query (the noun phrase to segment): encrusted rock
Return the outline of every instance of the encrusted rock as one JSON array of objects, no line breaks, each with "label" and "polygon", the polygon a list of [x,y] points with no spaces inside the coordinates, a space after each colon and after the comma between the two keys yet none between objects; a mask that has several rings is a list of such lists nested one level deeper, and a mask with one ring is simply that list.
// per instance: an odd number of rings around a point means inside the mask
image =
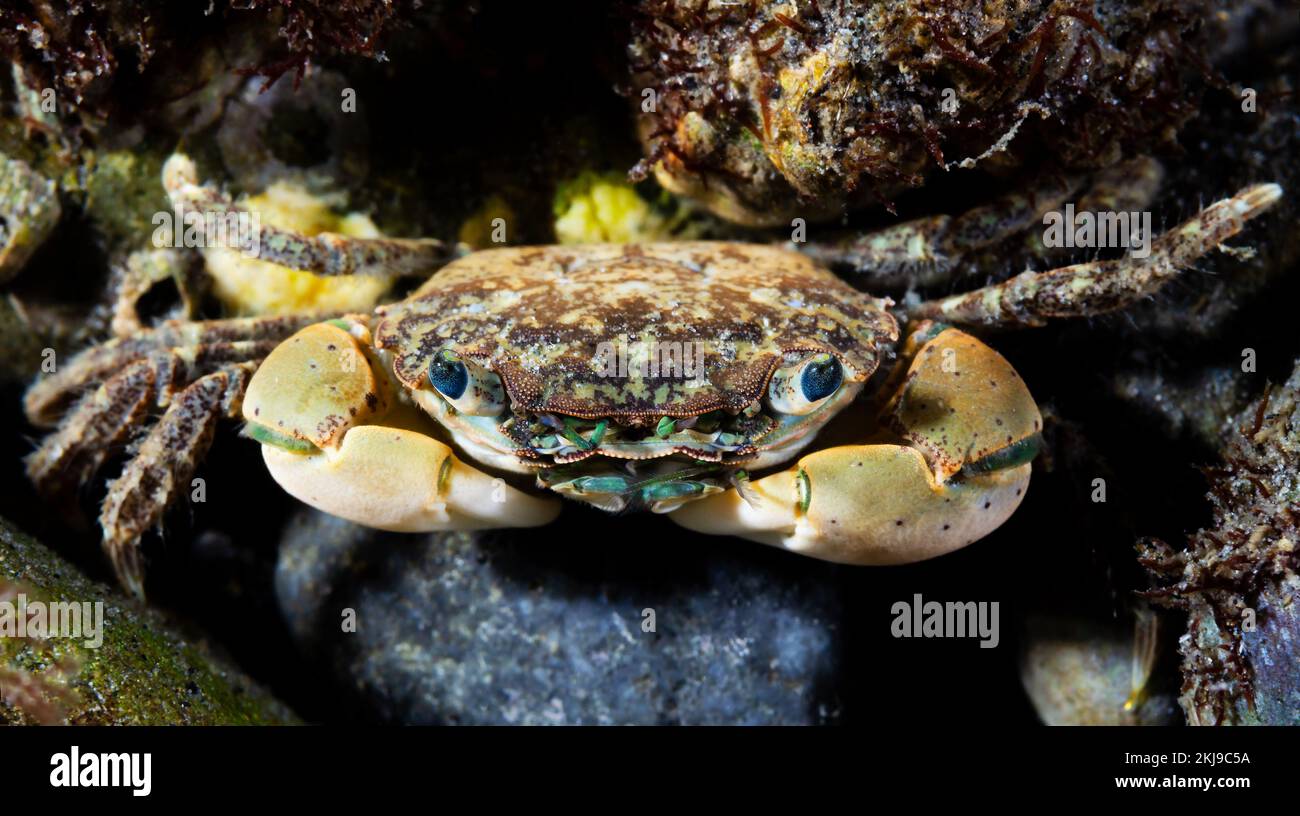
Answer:
[{"label": "encrusted rock", "polygon": [[61,212],[55,183],[36,172],[24,162],[0,153],[0,283],[6,282],[20,271],[32,254],[48,236],[59,219]]},{"label": "encrusted rock", "polygon": [[1184,681],[1180,701],[1190,724],[1300,724],[1300,677],[1295,670],[1300,618],[1296,613],[1300,532],[1296,509],[1300,504],[1300,369],[1298,365],[1282,388],[1267,388],[1262,397],[1235,418],[1219,465],[1207,469],[1214,523],[1192,535],[1185,550],[1177,551],[1159,540],[1141,544],[1142,562],[1167,585],[1148,594],[1154,601],[1188,612],[1188,628],[1180,643]]},{"label": "encrusted rock", "polygon": [[18,631],[0,630],[0,724],[58,723],[85,724],[288,724],[296,721],[294,714],[200,642],[181,633],[175,625],[86,577],[52,552],[0,518],[0,600],[17,610],[20,594],[26,603],[57,603],[102,604],[102,630],[93,638],[82,620],[82,637],[17,637]]}]

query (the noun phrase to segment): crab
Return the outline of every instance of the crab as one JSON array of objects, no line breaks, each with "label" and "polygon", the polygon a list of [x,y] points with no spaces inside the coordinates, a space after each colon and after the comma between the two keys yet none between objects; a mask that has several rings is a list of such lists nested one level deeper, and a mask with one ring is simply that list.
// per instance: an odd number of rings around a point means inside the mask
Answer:
[{"label": "crab", "polygon": [[[304,235],[263,225],[254,237],[262,260],[323,275],[437,272],[406,298],[366,314],[282,315],[199,321],[172,320],[95,345],[31,386],[24,406],[33,423],[57,426],[27,460],[28,474],[44,490],[83,485],[147,416],[162,410],[107,491],[101,510],[102,541],[124,586],[142,594],[141,537],[188,486],[221,417],[242,418],[274,481],[306,504],[361,524],[399,532],[537,527],[555,519],[565,497],[615,512],[650,510],[698,533],[738,536],[819,559],[857,565],[901,564],[936,557],[983,538],[1009,518],[1025,497],[1043,421],[1028,388],[1007,361],[967,329],[1040,325],[1049,318],[1096,315],[1144,298],[1280,198],[1278,186],[1258,183],[1212,205],[1151,243],[1149,257],[1100,260],[1020,276],[968,293],[899,309],[848,284],[803,253],[768,245],[714,242],[503,248],[464,254],[438,241]],[[178,154],[164,165],[163,184],[175,205],[225,216],[241,209],[213,185],[201,185],[193,162]],[[880,251],[896,256],[897,234]]]}]

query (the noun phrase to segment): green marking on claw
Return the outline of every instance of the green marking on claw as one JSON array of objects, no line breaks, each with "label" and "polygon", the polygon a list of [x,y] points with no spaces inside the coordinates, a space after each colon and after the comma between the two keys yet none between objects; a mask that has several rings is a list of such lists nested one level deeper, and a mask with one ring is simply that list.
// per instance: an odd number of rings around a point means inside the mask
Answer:
[{"label": "green marking on claw", "polygon": [[315,445],[305,440],[282,434],[260,425],[249,424],[244,427],[243,434],[262,444],[270,445],[294,453],[313,453],[319,450]]},{"label": "green marking on claw", "polygon": [[962,470],[963,473],[986,473],[1013,468],[1032,461],[1042,448],[1042,439],[1040,434],[1033,434],[979,460],[965,465]]},{"label": "green marking on claw", "polygon": [[948,329],[953,328],[951,324],[935,321],[924,330],[916,333],[915,340],[918,346],[922,345],[932,340]]},{"label": "green marking on claw", "polygon": [[441,463],[436,485],[436,491],[439,496],[444,493],[447,481],[451,471],[453,463],[452,457],[449,454]]},{"label": "green marking on claw", "polygon": [[796,472],[796,486],[798,497],[798,506],[801,514],[806,514],[809,508],[811,501],[811,483],[807,472],[801,468]]}]

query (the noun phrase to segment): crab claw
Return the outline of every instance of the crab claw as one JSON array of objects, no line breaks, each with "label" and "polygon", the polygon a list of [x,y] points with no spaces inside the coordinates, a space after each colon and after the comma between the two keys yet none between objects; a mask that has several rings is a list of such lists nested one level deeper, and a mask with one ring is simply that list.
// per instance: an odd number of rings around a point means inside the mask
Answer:
[{"label": "crab claw", "polygon": [[1016,510],[1026,491],[1041,424],[1039,412],[1022,381],[1000,355],[962,331],[922,323],[904,351],[913,357],[895,393],[885,404],[880,420],[901,442],[838,446],[804,456],[794,467],[679,508],[669,516],[687,528],[713,534],[731,534],[835,562],[865,565],[903,564],[927,559],[964,547],[995,530]]},{"label": "crab claw", "polygon": [[264,460],[275,481],[297,499],[328,513],[378,529],[408,532],[537,526],[552,521],[559,511],[559,501],[534,497],[460,461],[449,446],[420,431],[428,422],[397,401],[383,361],[370,346],[370,333],[362,322],[342,320],[310,325],[274,349],[254,375],[243,404],[247,435],[262,443]]}]

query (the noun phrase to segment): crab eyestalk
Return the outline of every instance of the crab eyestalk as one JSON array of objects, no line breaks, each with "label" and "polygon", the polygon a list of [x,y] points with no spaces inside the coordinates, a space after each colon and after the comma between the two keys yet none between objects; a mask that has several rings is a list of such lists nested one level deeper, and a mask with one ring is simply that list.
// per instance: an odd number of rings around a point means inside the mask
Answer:
[{"label": "crab eyestalk", "polygon": [[480,365],[447,348],[435,354],[428,367],[428,377],[430,385],[459,412],[477,416],[497,416],[506,409],[506,396],[504,387],[499,376]]},{"label": "crab eyestalk", "polygon": [[768,386],[768,401],[773,410],[782,414],[805,416],[815,410],[840,388],[844,380],[843,367],[837,357],[827,353],[817,353],[792,365],[783,367],[774,372]]}]

